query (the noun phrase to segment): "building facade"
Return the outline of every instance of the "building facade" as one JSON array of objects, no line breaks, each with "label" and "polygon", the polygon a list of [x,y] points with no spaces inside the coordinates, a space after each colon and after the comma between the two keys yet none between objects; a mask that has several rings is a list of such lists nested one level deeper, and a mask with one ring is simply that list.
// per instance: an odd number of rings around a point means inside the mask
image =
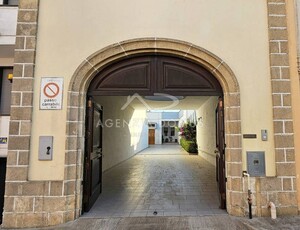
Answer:
[{"label": "building facade", "polygon": [[[300,208],[300,136],[300,97],[297,61],[297,32],[296,1],[290,0],[208,0],[182,1],[178,0],[156,1],[97,1],[61,0],[59,4],[51,0],[20,0],[17,25],[12,88],[3,219],[3,226],[10,228],[50,226],[74,220],[82,214],[84,199],[84,163],[86,147],[86,118],[89,113],[89,96],[124,96],[136,93],[150,95],[154,89],[161,93],[207,97],[220,96],[219,106],[224,109],[224,125],[223,134],[225,141],[224,168],[226,187],[221,199],[226,198],[226,210],[232,216],[246,216],[248,211],[247,195],[248,187],[242,172],[252,166],[247,153],[255,152],[264,153],[264,173],[252,176],[250,188],[253,193],[253,214],[257,216],[270,216],[269,202],[274,202],[279,215],[298,215]],[[165,80],[158,88],[149,79],[146,71],[157,70],[165,63],[170,64],[162,67],[165,72],[179,71],[178,77],[191,76],[191,83],[181,80],[173,81],[167,76],[157,74],[156,80],[163,76]],[[130,83],[124,80],[117,70],[140,63],[143,69],[137,69],[137,75],[146,76],[144,82],[134,78]],[[45,160],[40,149],[42,136],[51,138],[51,159]],[[210,115],[199,109],[198,118]],[[200,73],[203,77],[199,84],[194,73]],[[136,149],[137,143],[132,143],[131,148]],[[52,99],[60,95],[57,102]],[[129,109],[128,114],[135,114]]]},{"label": "building facade", "polygon": [[[8,149],[9,124],[10,118],[10,103],[11,99],[12,77],[14,61],[14,51],[16,36],[16,31],[18,8],[18,1],[0,1],[0,68],[0,133],[0,210],[3,210],[4,194],[7,151]],[[0,223],[2,223],[2,214],[0,217]]]},{"label": "building facade", "polygon": [[174,143],[178,143],[178,132],[176,129],[178,126],[179,118],[179,112],[175,111],[148,111],[147,114],[149,130],[149,144],[153,144]]}]

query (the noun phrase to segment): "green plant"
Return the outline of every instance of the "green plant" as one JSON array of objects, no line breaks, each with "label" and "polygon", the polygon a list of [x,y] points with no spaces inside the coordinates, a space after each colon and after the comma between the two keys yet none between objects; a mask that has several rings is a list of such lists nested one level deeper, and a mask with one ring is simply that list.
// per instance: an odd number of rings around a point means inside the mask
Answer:
[{"label": "green plant", "polygon": [[192,153],[198,153],[198,151],[197,144],[195,142],[186,140],[185,138],[181,138],[180,140],[180,144],[187,152]]},{"label": "green plant", "polygon": [[193,123],[188,121],[187,123],[183,124],[184,125],[179,128],[181,138],[180,141],[181,146],[188,152],[191,153],[196,153],[198,152],[198,148],[196,138],[197,131],[196,130],[196,125]]}]

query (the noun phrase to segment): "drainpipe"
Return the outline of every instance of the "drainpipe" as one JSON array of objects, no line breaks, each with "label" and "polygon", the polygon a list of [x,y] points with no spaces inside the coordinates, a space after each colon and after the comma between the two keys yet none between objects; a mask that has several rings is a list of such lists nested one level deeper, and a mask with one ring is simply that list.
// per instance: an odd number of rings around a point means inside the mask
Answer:
[{"label": "drainpipe", "polygon": [[247,177],[248,189],[248,199],[249,215],[249,219],[252,219],[252,194],[250,186],[250,174],[247,173],[247,171],[243,171],[243,177]]},{"label": "drainpipe", "polygon": [[271,210],[271,217],[272,219],[276,219],[277,217],[276,211],[276,207],[274,203],[273,202],[269,202],[269,207]]}]

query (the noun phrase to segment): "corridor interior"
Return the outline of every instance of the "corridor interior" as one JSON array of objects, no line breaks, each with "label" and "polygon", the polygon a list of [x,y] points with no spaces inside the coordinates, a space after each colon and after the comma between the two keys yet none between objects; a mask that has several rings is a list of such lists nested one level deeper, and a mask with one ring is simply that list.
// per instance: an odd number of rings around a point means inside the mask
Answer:
[{"label": "corridor interior", "polygon": [[[102,97],[97,98],[97,102],[103,106],[104,115],[103,140],[103,169],[102,192],[90,211],[83,213],[82,218],[127,217],[158,216],[191,216],[227,214],[226,210],[219,209],[218,189],[216,180],[215,153],[215,110],[217,102],[217,97],[190,97],[181,101],[174,109],[194,109],[197,113],[197,130],[198,154],[189,154],[177,143],[148,145],[148,125],[140,125],[139,120],[146,112],[145,105],[138,101],[132,102],[124,110],[124,105],[129,98],[123,97]],[[116,122],[116,119],[128,121],[124,127],[120,121]],[[154,107],[155,102],[147,101],[148,105]],[[147,135],[143,140],[142,135]],[[105,123],[109,119],[109,123]]]},{"label": "corridor interior", "polygon": [[93,218],[116,217],[168,216],[194,216],[224,214],[228,213],[224,210],[219,209],[219,203],[217,193],[217,186],[215,178],[215,167],[202,158],[197,155],[190,155],[177,144],[170,144],[166,145],[154,145],[149,147],[130,159],[106,171],[103,175],[103,191],[91,210],[81,217]]}]

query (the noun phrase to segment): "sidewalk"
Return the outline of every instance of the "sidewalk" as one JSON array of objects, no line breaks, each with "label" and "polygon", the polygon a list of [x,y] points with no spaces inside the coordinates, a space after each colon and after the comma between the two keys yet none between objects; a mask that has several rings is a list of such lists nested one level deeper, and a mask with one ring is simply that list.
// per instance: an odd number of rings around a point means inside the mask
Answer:
[{"label": "sidewalk", "polygon": [[269,217],[269,218],[264,217],[266,218],[261,217],[257,218],[255,217],[252,219],[233,217],[231,218],[236,220],[235,221],[235,222],[240,224],[240,225],[245,227],[241,229],[266,230],[277,230],[281,229],[290,230],[299,230],[300,228],[300,216],[296,216],[292,217],[291,216],[287,217],[280,217],[274,220]]},{"label": "sidewalk", "polygon": [[137,217],[115,218],[80,218],[72,222],[62,225],[53,227],[41,228],[47,230],[113,230],[142,230],[146,229],[153,230],[159,229],[164,230],[172,230],[193,229],[210,230],[214,229],[227,230],[276,230],[283,229],[296,230],[300,229],[300,216],[294,217],[284,217],[273,220],[270,218],[254,218],[250,220],[245,217],[234,217],[227,215],[214,215],[210,216],[186,217]]}]

